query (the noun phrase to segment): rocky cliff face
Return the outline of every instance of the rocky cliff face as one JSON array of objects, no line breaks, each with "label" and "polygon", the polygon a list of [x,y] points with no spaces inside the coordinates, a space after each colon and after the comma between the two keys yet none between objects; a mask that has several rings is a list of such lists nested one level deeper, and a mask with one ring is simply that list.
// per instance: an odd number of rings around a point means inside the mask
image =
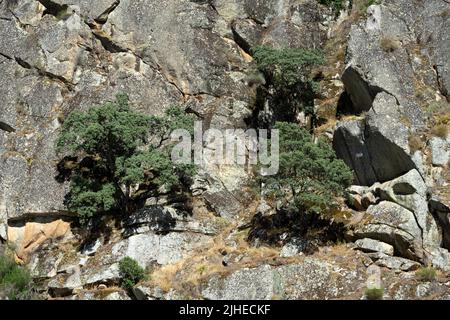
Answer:
[{"label": "rocky cliff face", "polygon": [[[0,242],[8,241],[14,244],[17,260],[28,265],[45,296],[78,299],[166,299],[189,298],[224,299],[312,299],[361,298],[370,277],[370,267],[379,270],[387,298],[401,299],[434,297],[449,298],[450,200],[449,177],[450,135],[446,129],[434,134],[435,127],[450,125],[440,119],[449,114],[450,64],[450,4],[443,0],[414,1],[406,0],[381,1],[368,7],[365,1],[355,1],[338,15],[315,0],[190,0],[105,0],[97,1],[73,0],[0,0],[0,125]],[[322,125],[315,131],[331,138],[335,151],[355,172],[355,184],[351,189],[351,208],[345,209],[344,222],[347,226],[347,244],[323,247],[306,258],[298,242],[287,243],[283,248],[253,247],[246,241],[246,233],[237,229],[259,212],[269,215],[274,209],[255,200],[246,188],[247,174],[242,168],[227,166],[201,168],[193,187],[194,214],[185,216],[164,199],[149,199],[148,206],[123,222],[107,216],[94,222],[89,237],[78,227],[75,217],[62,205],[69,186],[56,180],[58,158],[53,147],[62,122],[72,110],[82,110],[109,100],[119,91],[127,92],[136,109],[147,114],[160,114],[171,105],[181,105],[202,119],[205,128],[247,128],[254,114],[258,92],[249,79],[253,66],[250,48],[260,43],[278,48],[295,47],[324,49],[328,60],[322,71],[322,98],[315,102]],[[119,282],[118,261],[125,256],[133,257],[152,274],[151,279],[127,293],[116,287]],[[441,269],[440,282],[419,284],[412,274],[422,263]]]}]

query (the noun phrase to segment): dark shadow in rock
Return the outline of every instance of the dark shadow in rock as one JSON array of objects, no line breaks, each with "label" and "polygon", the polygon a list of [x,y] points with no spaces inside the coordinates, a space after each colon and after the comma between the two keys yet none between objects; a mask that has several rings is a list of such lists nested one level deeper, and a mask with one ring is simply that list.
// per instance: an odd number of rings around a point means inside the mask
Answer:
[{"label": "dark shadow in rock", "polygon": [[160,205],[149,205],[151,206],[146,206],[138,210],[127,217],[125,219],[123,223],[124,229],[122,234],[124,238],[126,238],[139,233],[151,231],[160,234],[165,235],[171,232],[175,229],[177,223],[176,210],[172,211]]},{"label": "dark shadow in rock", "polygon": [[336,116],[339,120],[341,116],[348,115],[352,115],[354,112],[354,107],[349,95],[345,90],[340,96],[338,101],[336,115]]},{"label": "dark shadow in rock", "polygon": [[77,226],[82,240],[79,246],[79,251],[85,250],[94,243],[100,239],[102,240],[102,244],[106,244],[110,242],[114,229],[118,229],[121,228],[124,217],[119,214],[113,214],[103,215],[99,214],[90,219],[87,225],[84,226],[79,224],[75,225]]},{"label": "dark shadow in rock", "polygon": [[429,210],[432,214],[436,221],[439,225],[442,232],[443,238],[442,247],[450,251],[450,207],[444,204],[440,199],[436,198],[429,199]]},{"label": "dark shadow in rock", "polygon": [[324,219],[315,214],[294,213],[286,211],[279,211],[278,213],[268,216],[264,216],[259,213],[254,216],[250,224],[250,229],[247,240],[254,244],[259,243],[264,243],[270,245],[282,246],[294,239],[302,239],[302,251],[307,254],[311,254],[316,251],[318,247],[344,240],[345,228],[343,224],[331,222],[330,220]]},{"label": "dark shadow in rock", "polygon": [[58,173],[55,179],[57,182],[62,183],[69,180],[71,176],[73,170],[77,165],[77,157],[73,157],[67,156],[58,162],[57,167],[57,171]]}]

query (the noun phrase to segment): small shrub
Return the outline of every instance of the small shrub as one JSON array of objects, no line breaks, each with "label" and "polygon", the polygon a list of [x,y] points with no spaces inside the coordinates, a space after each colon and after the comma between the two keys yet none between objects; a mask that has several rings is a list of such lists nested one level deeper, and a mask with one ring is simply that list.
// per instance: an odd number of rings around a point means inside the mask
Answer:
[{"label": "small shrub", "polygon": [[416,273],[416,275],[419,279],[421,281],[431,282],[431,281],[435,280],[437,276],[437,272],[434,268],[430,267],[426,267],[419,269]]},{"label": "small shrub", "polygon": [[2,296],[10,300],[22,300],[33,299],[34,292],[32,285],[32,280],[31,276],[29,272],[26,268],[19,266],[8,256],[0,256],[0,299]]},{"label": "small shrub", "polygon": [[344,4],[344,0],[319,0],[319,3],[327,6],[333,8],[333,10],[339,11],[343,9]]},{"label": "small shrub", "polygon": [[384,288],[380,287],[382,288],[367,288],[365,291],[365,296],[367,300],[382,300],[383,298],[384,292]]},{"label": "small shrub", "polygon": [[430,103],[426,109],[426,114],[427,112],[428,116],[432,116],[438,114],[444,114],[449,112],[450,110],[450,103],[444,100],[439,100],[441,101],[434,101]]},{"label": "small shrub", "polygon": [[380,40],[380,46],[383,50],[384,51],[390,53],[395,51],[399,49],[401,45],[400,41],[397,39],[393,37],[389,36],[383,36]]},{"label": "small shrub", "polygon": [[439,137],[445,139],[447,138],[449,131],[449,126],[448,126],[444,124],[440,124],[432,128],[432,133],[434,136]]},{"label": "small shrub", "polygon": [[139,265],[137,261],[129,257],[126,257],[119,261],[119,269],[120,275],[122,279],[121,281],[122,287],[126,289],[130,289],[142,280],[145,279],[145,270]]},{"label": "small shrub", "polygon": [[418,136],[413,135],[409,137],[409,145],[411,153],[412,154],[419,150],[423,150],[422,149],[424,145],[422,139]]}]

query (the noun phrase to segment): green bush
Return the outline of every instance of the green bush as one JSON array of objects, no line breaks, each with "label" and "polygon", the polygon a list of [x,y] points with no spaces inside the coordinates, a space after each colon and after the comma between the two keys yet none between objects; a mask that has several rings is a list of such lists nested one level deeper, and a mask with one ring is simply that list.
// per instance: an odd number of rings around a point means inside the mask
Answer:
[{"label": "green bush", "polygon": [[265,46],[259,46],[252,49],[252,53],[258,67],[259,71],[263,73],[266,79],[266,86],[269,90],[271,97],[272,105],[276,106],[278,113],[284,117],[277,120],[289,121],[293,119],[297,112],[303,111],[307,114],[313,114],[314,110],[314,100],[318,91],[318,83],[311,78],[312,67],[325,63],[322,53],[317,50],[310,50],[298,48],[289,48],[277,49]]},{"label": "green bush", "polygon": [[416,275],[421,281],[430,282],[435,280],[437,276],[437,272],[434,268],[430,267],[426,267],[419,269],[416,273]]},{"label": "green bush", "polygon": [[23,267],[17,265],[12,259],[7,256],[0,255],[0,298],[3,296],[10,300],[18,300],[33,299],[33,294],[32,279],[27,269]]},{"label": "green bush", "polygon": [[57,151],[66,153],[65,159],[71,159],[69,169],[63,159],[63,169],[70,172],[63,177],[71,181],[69,193],[66,198],[65,204],[70,210],[78,213],[81,222],[85,223],[98,212],[115,210],[128,213],[134,210],[134,204],[150,196],[163,186],[167,190],[182,186],[195,172],[195,167],[190,165],[173,165],[170,156],[170,147],[167,143],[173,129],[187,129],[192,131],[194,119],[178,107],[169,108],[163,117],[147,116],[132,110],[128,103],[128,97],[124,94],[118,94],[115,102],[108,102],[103,105],[91,108],[85,112],[76,111],[71,113],[64,123],[57,144]]},{"label": "green bush", "polygon": [[319,0],[319,4],[320,3],[329,7],[332,7],[334,10],[339,11],[342,9],[343,9],[344,4],[344,0]]},{"label": "green bush", "polygon": [[130,289],[142,280],[145,279],[145,270],[139,266],[138,262],[133,259],[129,257],[126,257],[119,261],[119,270],[121,278],[121,282],[122,286],[126,289]]},{"label": "green bush", "polygon": [[367,300],[382,300],[383,298],[384,292],[384,288],[367,288],[365,291],[365,296]]},{"label": "green bush", "polygon": [[353,174],[350,168],[341,160],[337,159],[336,154],[329,144],[322,140],[314,144],[312,137],[307,131],[296,124],[279,122],[274,127],[280,131],[280,169],[276,175],[261,178],[268,189],[280,199],[284,200],[283,207],[288,211],[301,213],[322,215],[336,205],[336,197],[345,196],[345,190],[351,183],[353,179]]}]

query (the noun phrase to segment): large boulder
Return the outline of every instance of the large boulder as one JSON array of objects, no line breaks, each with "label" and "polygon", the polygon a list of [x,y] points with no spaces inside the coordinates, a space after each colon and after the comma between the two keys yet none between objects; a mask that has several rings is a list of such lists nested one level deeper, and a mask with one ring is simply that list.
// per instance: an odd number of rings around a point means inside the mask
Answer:
[{"label": "large boulder", "polygon": [[422,232],[423,242],[423,246],[427,248],[436,248],[440,247],[442,240],[442,235],[437,223],[428,210],[427,193],[427,187],[420,173],[416,170],[411,170],[410,172],[391,181],[381,184],[375,184],[372,188],[377,195],[379,195],[380,199],[396,203],[409,210],[413,213],[418,225]]},{"label": "large boulder", "polygon": [[368,218],[364,224],[357,226],[354,232],[354,236],[361,239],[368,238],[378,240],[393,246],[397,254],[401,256],[409,259],[421,261],[424,257],[422,242],[422,232],[417,223],[413,212],[397,204],[387,201],[383,201],[378,204],[370,206],[367,211]]},{"label": "large boulder", "polygon": [[338,156],[345,161],[348,166],[355,170],[357,184],[369,186],[377,182],[382,182],[389,181],[417,167],[410,157],[410,151],[408,141],[410,133],[409,128],[402,122],[402,114],[395,98],[385,92],[377,94],[372,107],[364,119],[339,123],[334,134],[333,146]]}]

